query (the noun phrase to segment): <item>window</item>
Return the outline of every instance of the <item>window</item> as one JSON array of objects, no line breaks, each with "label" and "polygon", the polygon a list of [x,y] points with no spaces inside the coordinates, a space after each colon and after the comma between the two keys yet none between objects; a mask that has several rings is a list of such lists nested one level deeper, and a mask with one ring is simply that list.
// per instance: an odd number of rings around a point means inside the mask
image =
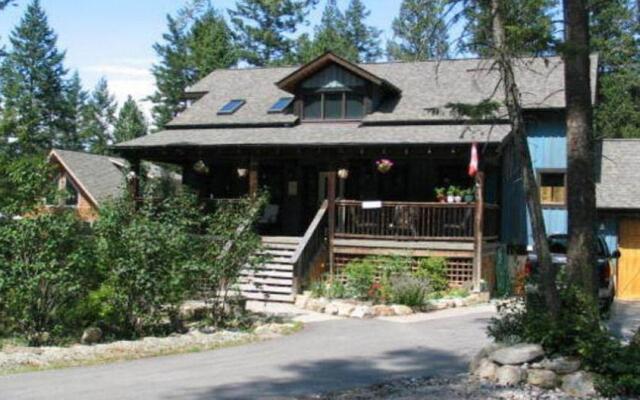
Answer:
[{"label": "window", "polygon": [[340,119],[355,120],[361,119],[364,115],[364,97],[360,94],[344,91],[334,92],[325,92],[317,94],[310,94],[303,97],[303,119],[311,120],[315,119],[332,120],[342,120]]},{"label": "window", "polygon": [[281,113],[288,108],[291,103],[292,103],[294,98],[292,97],[285,97],[281,98],[275,103],[272,106],[268,111],[268,113]]},{"label": "window", "polygon": [[70,183],[69,179],[67,178],[66,182],[65,191],[64,205],[69,206],[77,206],[78,200],[78,193],[76,189],[73,185],[74,184]]},{"label": "window", "polygon": [[245,104],[245,100],[240,99],[236,99],[230,101],[223,106],[223,107],[218,110],[218,114],[221,115],[229,115],[234,113],[241,107]]},{"label": "window", "polygon": [[545,205],[564,205],[566,201],[566,185],[565,174],[564,172],[548,171],[543,171],[539,173],[539,179],[541,203]]}]

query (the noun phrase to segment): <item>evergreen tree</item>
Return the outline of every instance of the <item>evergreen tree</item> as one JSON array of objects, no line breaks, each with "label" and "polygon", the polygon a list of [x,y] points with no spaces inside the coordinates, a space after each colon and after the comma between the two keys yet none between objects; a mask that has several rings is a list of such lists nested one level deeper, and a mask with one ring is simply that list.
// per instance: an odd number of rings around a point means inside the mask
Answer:
[{"label": "evergreen tree", "polygon": [[590,4],[591,17],[590,22],[590,52],[597,52],[599,56],[599,97],[595,114],[596,127],[598,136],[621,138],[640,137],[640,44],[639,40],[640,24],[634,14],[633,0],[592,0]]},{"label": "evergreen tree", "polygon": [[303,23],[310,7],[317,4],[317,0],[237,0],[235,9],[229,11],[236,33],[236,37],[242,59],[254,66],[263,66],[281,63],[294,58],[293,50],[296,42],[287,35],[295,33],[299,25]]},{"label": "evergreen tree", "polygon": [[297,52],[298,63],[306,63],[328,51],[331,51],[340,56],[355,62],[358,62],[358,49],[347,38],[345,17],[338,7],[336,0],[328,0],[323,13],[320,24],[314,28],[315,33],[313,39],[310,39],[308,35],[304,34],[298,39]]},{"label": "evergreen tree", "polygon": [[418,61],[442,58],[446,58],[449,52],[448,33],[444,13],[448,0],[402,0],[399,16],[395,18],[392,24],[395,40],[388,43],[387,51],[389,58],[396,60],[411,61]]},{"label": "evergreen tree", "polygon": [[41,152],[51,148],[61,138],[64,127],[66,106],[60,99],[64,97],[64,79],[66,71],[63,65],[65,54],[56,48],[57,36],[49,26],[46,15],[38,0],[34,0],[29,4],[23,17],[18,25],[10,35],[11,50],[4,61],[0,72],[2,107],[2,116],[1,133],[5,140],[10,137],[17,140],[14,144],[14,151],[21,153]]},{"label": "evergreen tree", "polygon": [[195,79],[195,71],[190,65],[190,59],[188,55],[188,38],[179,23],[168,14],[167,18],[168,32],[163,35],[163,42],[154,44],[153,48],[161,61],[152,67],[152,73],[155,79],[156,91],[150,98],[153,103],[152,112],[155,128],[162,129],[179,112],[183,109],[182,102],[182,97],[185,90]]},{"label": "evergreen tree", "polygon": [[114,143],[113,138],[113,128],[115,121],[115,116],[117,105],[113,96],[109,93],[107,81],[103,78],[97,84],[90,97],[88,104],[86,108],[84,117],[86,125],[82,135],[87,144],[89,151],[98,154],[107,154],[108,146]]},{"label": "evergreen tree", "polygon": [[115,143],[118,143],[130,140],[146,135],[148,127],[143,113],[139,108],[135,100],[130,95],[120,110],[120,111],[114,127],[114,137]]},{"label": "evergreen tree", "polygon": [[238,55],[233,40],[233,35],[224,18],[212,8],[208,8],[202,16],[196,19],[192,27],[187,41],[190,59],[196,80],[201,79],[215,69],[224,68],[228,68],[235,65],[238,60]]},{"label": "evergreen tree", "polygon": [[89,95],[82,87],[81,81],[77,70],[66,84],[65,95],[65,104],[67,108],[65,115],[66,119],[65,124],[65,128],[59,141],[55,146],[63,149],[74,150],[84,150],[84,145],[82,136],[84,122],[85,112]]},{"label": "evergreen tree", "polygon": [[380,41],[381,30],[371,26],[367,26],[364,22],[370,14],[361,0],[351,0],[345,14],[345,34],[348,42],[354,45],[358,51],[358,55],[359,61],[366,62],[370,62],[375,61],[381,57],[382,51]]}]

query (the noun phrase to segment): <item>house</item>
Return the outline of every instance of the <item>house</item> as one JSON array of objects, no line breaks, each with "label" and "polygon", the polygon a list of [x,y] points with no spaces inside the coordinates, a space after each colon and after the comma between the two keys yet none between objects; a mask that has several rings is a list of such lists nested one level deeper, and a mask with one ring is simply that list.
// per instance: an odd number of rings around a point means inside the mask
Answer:
[{"label": "house", "polygon": [[[304,282],[325,270],[336,274],[351,258],[374,254],[402,254],[418,257],[437,255],[447,257],[449,278],[453,285],[494,286],[496,250],[503,244],[513,253],[524,251],[528,242],[527,215],[508,122],[503,112],[479,122],[456,114],[452,103],[476,104],[488,99],[501,101],[500,76],[490,60],[477,59],[361,64],[352,63],[329,52],[302,66],[216,70],[188,89],[185,95],[193,104],[170,122],[164,131],[116,145],[113,149],[136,169],[143,160],[181,165],[184,183],[196,189],[203,199],[227,199],[268,188],[272,198],[259,227],[268,248],[275,257],[262,270],[243,281],[243,291],[248,298],[291,301]],[[531,148],[545,206],[545,214],[551,231],[566,223],[565,196],[564,70],[560,57],[518,59],[515,75],[521,90]],[[476,191],[476,200],[468,203],[441,203],[436,196],[436,189],[452,186]],[[482,173],[474,181],[467,172],[472,144],[477,143]],[[592,56],[592,85],[595,93],[598,57]]]},{"label": "house", "polygon": [[57,171],[55,178],[57,184],[57,188],[65,193],[65,198],[60,200],[61,204],[51,205],[57,207],[62,206],[76,209],[80,218],[87,222],[93,222],[97,217],[100,205],[107,200],[121,197],[125,192],[124,172],[126,168],[126,160],[120,158],[73,151],[54,149],[49,153],[49,163],[53,165]]}]

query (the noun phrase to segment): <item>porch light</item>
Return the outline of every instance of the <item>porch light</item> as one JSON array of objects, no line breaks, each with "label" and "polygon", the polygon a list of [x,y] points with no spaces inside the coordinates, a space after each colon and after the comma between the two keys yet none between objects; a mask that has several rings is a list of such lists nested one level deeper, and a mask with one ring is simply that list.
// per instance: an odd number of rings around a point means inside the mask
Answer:
[{"label": "porch light", "polygon": [[377,168],[380,173],[386,173],[390,171],[394,164],[394,162],[389,159],[383,159],[385,158],[378,160],[377,159],[376,164]]},{"label": "porch light", "polygon": [[247,176],[248,172],[248,169],[246,168],[237,168],[237,173],[239,178],[243,178]]},{"label": "porch light", "polygon": [[200,160],[195,163],[194,162],[193,168],[195,172],[206,175],[207,174],[209,173],[209,168],[205,163],[203,160]]},{"label": "porch light", "polygon": [[349,170],[345,168],[341,168],[343,169],[339,169],[337,173],[339,178],[345,180],[343,179],[347,179],[349,176]]}]

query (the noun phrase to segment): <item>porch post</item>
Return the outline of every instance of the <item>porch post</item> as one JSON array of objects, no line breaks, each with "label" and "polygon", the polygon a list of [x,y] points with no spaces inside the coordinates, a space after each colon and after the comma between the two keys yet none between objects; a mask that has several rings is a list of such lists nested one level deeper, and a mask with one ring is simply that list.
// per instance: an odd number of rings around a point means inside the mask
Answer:
[{"label": "porch post", "polygon": [[132,173],[129,178],[129,190],[135,205],[137,207],[140,201],[140,184],[141,162],[138,158],[129,160],[131,173]]},{"label": "porch post", "polygon": [[258,190],[258,161],[251,159],[249,167],[249,172],[248,183],[249,187],[248,189],[250,197],[255,198],[257,194]]},{"label": "porch post", "polygon": [[483,197],[484,181],[484,171],[478,171],[476,175],[476,196],[474,219],[474,247],[473,270],[473,291],[477,292],[481,291],[482,262],[483,256],[483,241],[484,219],[484,201]]},{"label": "porch post", "polygon": [[334,272],[334,245],[336,212],[335,208],[336,202],[336,172],[334,167],[332,167],[328,174],[327,185],[328,215],[328,253],[330,274],[333,278]]}]

